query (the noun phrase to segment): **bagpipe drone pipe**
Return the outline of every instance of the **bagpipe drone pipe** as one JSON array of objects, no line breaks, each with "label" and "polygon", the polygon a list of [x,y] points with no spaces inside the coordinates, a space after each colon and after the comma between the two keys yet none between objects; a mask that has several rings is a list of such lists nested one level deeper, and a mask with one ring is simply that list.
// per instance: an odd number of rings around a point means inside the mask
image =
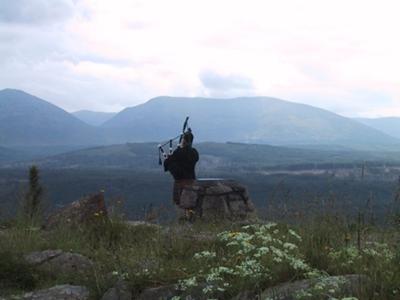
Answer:
[{"label": "bagpipe drone pipe", "polygon": [[[189,117],[186,117],[186,118],[183,125],[182,132],[182,133],[171,139],[170,139],[166,142],[162,143],[158,145],[159,159],[159,165],[163,165],[163,159],[165,160],[168,156],[172,154],[174,150],[173,148],[174,144],[174,141],[179,139],[178,144],[177,142],[176,148],[179,147],[182,141],[183,136],[187,133],[191,133],[191,129],[188,125]],[[168,145],[169,146],[168,153],[164,150],[164,147]]]}]

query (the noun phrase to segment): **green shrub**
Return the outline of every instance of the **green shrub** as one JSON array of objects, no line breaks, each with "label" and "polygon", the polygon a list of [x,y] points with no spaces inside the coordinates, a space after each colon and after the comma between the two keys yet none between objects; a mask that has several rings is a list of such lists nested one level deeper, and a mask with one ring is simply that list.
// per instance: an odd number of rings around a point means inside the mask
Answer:
[{"label": "green shrub", "polygon": [[23,258],[8,251],[0,251],[0,290],[5,289],[14,289],[29,290],[34,288],[37,284],[39,275],[37,271],[26,263]]}]

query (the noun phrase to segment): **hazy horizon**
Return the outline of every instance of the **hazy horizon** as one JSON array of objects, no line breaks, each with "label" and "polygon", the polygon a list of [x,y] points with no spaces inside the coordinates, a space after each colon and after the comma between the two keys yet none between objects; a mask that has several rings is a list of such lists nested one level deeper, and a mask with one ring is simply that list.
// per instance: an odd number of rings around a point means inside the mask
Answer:
[{"label": "hazy horizon", "polygon": [[[152,100],[152,99],[165,97],[166,98],[189,98],[187,99],[196,98],[213,99],[220,100],[228,99],[247,98],[274,98],[288,102],[308,105],[310,104],[295,102],[297,101],[293,101],[286,99],[280,99],[276,97],[266,96],[249,96],[227,97],[205,97],[195,96],[191,97],[181,96],[175,96],[163,95],[157,96],[146,100],[142,103],[137,103],[130,106],[123,107],[118,111],[103,111],[86,109],[82,109],[74,111],[68,111],[63,107],[56,104],[46,99],[40,98],[46,101],[61,108],[69,113],[73,114],[81,112],[97,113],[116,114],[124,110],[124,109],[134,107],[145,103]],[[365,117],[365,119],[393,118],[400,118],[400,116],[388,115],[388,116],[372,118]],[[20,91],[30,94],[30,95],[38,97],[37,95],[31,94],[29,92],[21,90],[10,88],[0,89],[0,92],[8,89]],[[317,108],[324,109],[324,108],[313,105],[310,106]],[[361,117],[357,117],[356,119],[364,119]],[[345,116],[338,113],[338,115]]]}]

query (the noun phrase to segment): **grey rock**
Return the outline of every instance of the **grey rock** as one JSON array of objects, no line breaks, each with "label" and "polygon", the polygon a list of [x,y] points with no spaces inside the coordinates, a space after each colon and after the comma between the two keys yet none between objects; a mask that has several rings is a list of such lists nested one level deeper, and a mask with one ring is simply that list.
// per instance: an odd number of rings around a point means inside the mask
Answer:
[{"label": "grey rock", "polygon": [[202,201],[202,218],[205,219],[213,220],[214,219],[223,220],[229,217],[231,215],[230,214],[226,200],[226,196],[205,196]]},{"label": "grey rock", "polygon": [[228,204],[230,212],[233,216],[240,219],[244,219],[245,218],[247,213],[248,213],[248,206],[246,206],[244,202],[240,201],[229,201]]},{"label": "grey rock", "polygon": [[166,300],[170,299],[174,296],[178,295],[178,290],[177,292],[174,285],[170,285],[168,286],[164,286],[152,288],[145,289],[138,297],[137,300]]},{"label": "grey rock", "polygon": [[66,273],[83,273],[87,272],[91,270],[93,266],[93,262],[86,257],[80,254],[74,253],[64,252],[60,250],[46,250],[38,252],[33,252],[29,254],[25,255],[25,260],[29,263],[36,266],[42,270],[51,274]]},{"label": "grey rock", "polygon": [[47,262],[43,265],[46,265],[52,270],[56,272],[72,273],[73,272],[85,272],[91,270],[93,266],[93,262],[91,260],[80,254],[72,253],[63,253]]},{"label": "grey rock", "polygon": [[85,300],[89,298],[89,290],[85,287],[81,286],[65,285],[58,285],[51,288],[36,291],[25,294],[22,297],[22,299],[27,300]]},{"label": "grey rock", "polygon": [[335,285],[339,286],[334,293],[325,293],[326,297],[320,300],[347,295],[353,295],[355,296],[359,294],[360,289],[366,289],[369,279],[364,275],[351,274],[349,275],[323,277],[319,279],[299,280],[299,281],[284,283],[274,287],[269,288],[262,292],[261,295],[254,292],[248,291],[242,292],[231,300],[245,300],[262,299],[285,300],[296,300],[298,293],[312,289],[317,283],[323,280],[326,286]]},{"label": "grey rock", "polygon": [[204,220],[220,221],[227,220],[234,220],[234,221],[250,219],[255,219],[256,215],[254,206],[248,195],[246,187],[237,182],[232,180],[216,179],[198,179],[191,185],[184,187],[182,192],[179,206],[182,211],[178,212],[178,215],[183,216],[189,215],[185,212],[190,211],[190,219],[196,218],[200,218]]},{"label": "grey rock", "polygon": [[115,284],[112,288],[108,289],[101,299],[102,300],[131,300],[133,296],[128,284],[125,281],[121,280]]},{"label": "grey rock", "polygon": [[229,185],[222,181],[220,182],[218,182],[214,185],[212,185],[206,188],[205,193],[209,195],[214,195],[231,193],[233,190]]},{"label": "grey rock", "polygon": [[61,250],[47,250],[43,251],[33,252],[24,256],[25,260],[29,263],[33,265],[38,265],[46,261],[50,260],[55,257],[60,255],[64,252]]},{"label": "grey rock", "polygon": [[197,198],[198,198],[196,190],[186,189],[185,188],[182,192],[180,199],[180,206],[183,208],[191,209],[196,207],[197,203]]},{"label": "grey rock", "polygon": [[[151,288],[146,289],[135,299],[140,300],[169,300],[175,296],[179,296],[181,300],[204,300],[209,299],[202,291],[206,284],[201,283],[196,287],[193,288],[189,291],[185,291],[177,290],[175,285],[169,285]],[[217,300],[222,298],[217,295]]]}]

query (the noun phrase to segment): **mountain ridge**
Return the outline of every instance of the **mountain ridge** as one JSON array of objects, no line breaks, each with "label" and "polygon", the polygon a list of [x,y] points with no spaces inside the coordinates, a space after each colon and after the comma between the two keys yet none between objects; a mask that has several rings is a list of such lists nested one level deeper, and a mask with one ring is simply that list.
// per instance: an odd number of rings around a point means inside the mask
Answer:
[{"label": "mountain ridge", "polygon": [[87,110],[81,110],[70,113],[82,121],[89,125],[94,126],[99,126],[113,117],[118,113],[116,112],[103,112]]},{"label": "mountain ridge", "polygon": [[400,117],[383,117],[379,118],[356,118],[355,120],[364,124],[368,126],[376,129],[387,134],[396,138],[400,138]]},{"label": "mountain ridge", "polygon": [[5,146],[36,145],[60,145],[69,144],[73,145],[94,143],[98,142],[97,134],[94,129],[61,108],[49,102],[20,90],[12,89],[5,89],[0,91],[0,144]]},{"label": "mountain ridge", "polygon": [[186,116],[190,116],[190,124],[195,135],[195,142],[230,142],[294,146],[299,145],[331,145],[362,149],[384,149],[400,146],[400,140],[352,119],[347,118],[321,108],[271,97],[246,97],[224,98],[184,97],[159,96],[139,105],[126,108],[99,126],[90,126],[72,114],[44,100],[19,90],[6,89],[0,91],[0,145],[6,146],[59,145],[105,145],[129,142],[153,142],[166,140],[178,134],[182,127],[182,123]]},{"label": "mountain ridge", "polygon": [[200,141],[224,141],[273,144],[281,145],[290,144],[351,144],[365,146],[371,144],[371,140],[379,144],[399,144],[398,140],[383,133],[358,122],[323,109],[304,104],[287,101],[272,97],[244,97],[219,99],[195,97],[168,97],[164,96],[154,98],[145,103],[125,109],[105,123],[101,127],[114,132],[115,142],[128,141],[135,141],[146,142],[159,140],[166,136],[173,135],[181,127],[181,123],[186,116],[190,116],[193,128]]}]

